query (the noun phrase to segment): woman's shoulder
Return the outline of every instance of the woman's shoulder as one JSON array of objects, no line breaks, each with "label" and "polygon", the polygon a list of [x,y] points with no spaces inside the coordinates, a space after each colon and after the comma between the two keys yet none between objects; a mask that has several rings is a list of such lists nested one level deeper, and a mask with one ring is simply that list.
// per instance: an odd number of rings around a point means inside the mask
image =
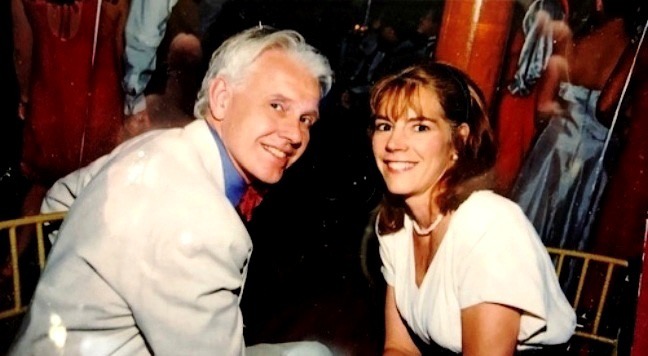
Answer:
[{"label": "woman's shoulder", "polygon": [[521,212],[521,210],[517,203],[509,199],[490,190],[480,190],[472,193],[459,207],[456,211],[465,211],[469,213],[473,212],[482,215],[495,215],[504,212]]},{"label": "woman's shoulder", "polygon": [[406,215],[403,217],[404,221],[403,222],[403,226],[398,230],[393,232],[385,233],[381,233],[379,228],[378,223],[380,216],[380,212],[376,217],[373,228],[376,236],[381,245],[388,244],[393,244],[402,239],[398,238],[407,234],[408,226],[411,230],[411,220]]},{"label": "woman's shoulder", "polygon": [[527,217],[518,205],[513,201],[492,191],[486,190],[481,190],[473,193],[462,203],[454,214],[456,222],[454,224],[457,233],[474,237],[483,236],[486,231],[499,230],[504,229],[508,230],[515,229],[527,229],[529,223]]},{"label": "woman's shoulder", "polygon": [[[452,229],[457,252],[466,256],[479,250],[489,254],[495,251],[509,251],[513,248],[517,251],[532,251],[539,242],[537,234],[531,223],[523,211],[514,201],[491,191],[476,191],[458,209],[452,222]],[[488,246],[484,249],[474,249],[478,246]]]}]

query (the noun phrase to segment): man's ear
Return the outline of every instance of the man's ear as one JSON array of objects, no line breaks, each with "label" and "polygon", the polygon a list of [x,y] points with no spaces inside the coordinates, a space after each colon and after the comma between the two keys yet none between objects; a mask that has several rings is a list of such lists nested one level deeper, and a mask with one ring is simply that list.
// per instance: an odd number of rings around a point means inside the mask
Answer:
[{"label": "man's ear", "polygon": [[457,130],[458,133],[465,144],[467,140],[470,133],[470,128],[467,123],[464,123],[460,124]]},{"label": "man's ear", "polygon": [[211,115],[215,120],[219,121],[223,120],[231,99],[231,86],[225,78],[218,76],[212,80],[209,89],[209,108]]}]

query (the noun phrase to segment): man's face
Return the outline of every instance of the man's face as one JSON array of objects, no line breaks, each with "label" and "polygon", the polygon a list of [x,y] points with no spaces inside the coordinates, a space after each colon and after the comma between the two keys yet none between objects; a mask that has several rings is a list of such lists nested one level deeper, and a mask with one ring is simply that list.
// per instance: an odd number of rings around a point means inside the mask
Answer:
[{"label": "man's face", "polygon": [[432,12],[427,12],[419,21],[419,23],[417,28],[417,32],[424,35],[431,36],[435,34],[436,30],[434,21],[433,14]]},{"label": "man's face", "polygon": [[273,49],[265,52],[252,64],[242,82],[236,84],[217,78],[212,84],[210,92],[211,101],[210,107],[213,118],[209,119],[217,130],[237,170],[248,183],[255,180],[270,184],[278,182],[286,169],[292,165],[304,152],[310,138],[310,128],[319,118],[320,85],[318,81],[304,65],[281,50]]}]

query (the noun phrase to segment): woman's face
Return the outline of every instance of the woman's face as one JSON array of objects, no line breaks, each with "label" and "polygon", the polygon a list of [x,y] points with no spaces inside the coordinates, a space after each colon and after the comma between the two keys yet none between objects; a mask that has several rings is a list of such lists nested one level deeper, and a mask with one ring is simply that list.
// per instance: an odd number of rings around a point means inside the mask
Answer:
[{"label": "woman's face", "polygon": [[406,198],[423,194],[430,194],[441,175],[454,163],[453,156],[455,152],[452,142],[452,130],[436,95],[433,91],[422,88],[413,94],[419,97],[414,99],[420,103],[420,113],[410,107],[397,117],[389,117],[394,110],[389,110],[390,106],[383,104],[376,113],[374,131],[372,139],[372,146],[377,165],[386,183],[388,190],[393,194],[400,195]]}]

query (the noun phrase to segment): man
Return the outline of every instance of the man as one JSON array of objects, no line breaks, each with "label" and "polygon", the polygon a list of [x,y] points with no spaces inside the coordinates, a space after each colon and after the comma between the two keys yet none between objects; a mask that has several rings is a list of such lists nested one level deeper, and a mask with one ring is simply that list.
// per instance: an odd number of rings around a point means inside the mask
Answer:
[{"label": "man", "polygon": [[412,42],[417,50],[417,54],[422,58],[434,59],[435,50],[438,39],[438,35],[440,22],[438,18],[439,10],[435,7],[430,7],[419,20]]},{"label": "man", "polygon": [[122,86],[125,94],[124,99],[124,112],[125,116],[123,126],[122,139],[128,139],[152,128],[148,111],[145,90],[152,76],[156,69],[157,55],[158,48],[166,33],[167,23],[172,11],[178,0],[155,1],[145,0],[133,0],[130,6],[124,32],[125,43],[124,50],[124,76],[122,80]]},{"label": "man", "polygon": [[[229,0],[132,0],[125,28],[124,76],[122,80],[122,86],[125,92],[124,109],[125,116],[122,136],[126,139],[159,126],[153,119],[155,107],[151,108],[145,94],[149,83],[157,70],[157,55],[161,44],[167,35],[167,27],[172,28],[173,14],[176,10],[182,24],[193,23],[192,19],[196,16],[197,26],[180,26],[179,33],[172,33],[171,46],[180,36],[185,46],[184,51],[194,52],[190,56],[197,56],[198,61],[202,60],[202,40],[208,35],[207,31],[220,15],[223,7]],[[191,75],[187,73],[183,81],[187,81],[194,78],[185,78]]]},{"label": "man", "polygon": [[[125,142],[110,154],[57,182],[48,194],[48,199],[70,209],[56,240],[17,339],[9,353],[14,355],[91,354],[143,355],[156,354],[199,355],[205,354],[238,355],[244,353],[243,324],[238,304],[242,293],[252,246],[251,240],[235,208],[247,187],[253,184],[272,184],[280,180],[283,174],[303,153],[309,141],[309,129],[319,119],[318,102],[331,88],[332,74],[329,63],[296,32],[254,28],[230,38],[214,53],[197,99],[194,113],[199,119],[182,128],[152,131]],[[329,352],[320,344],[314,344],[315,351]]]}]

